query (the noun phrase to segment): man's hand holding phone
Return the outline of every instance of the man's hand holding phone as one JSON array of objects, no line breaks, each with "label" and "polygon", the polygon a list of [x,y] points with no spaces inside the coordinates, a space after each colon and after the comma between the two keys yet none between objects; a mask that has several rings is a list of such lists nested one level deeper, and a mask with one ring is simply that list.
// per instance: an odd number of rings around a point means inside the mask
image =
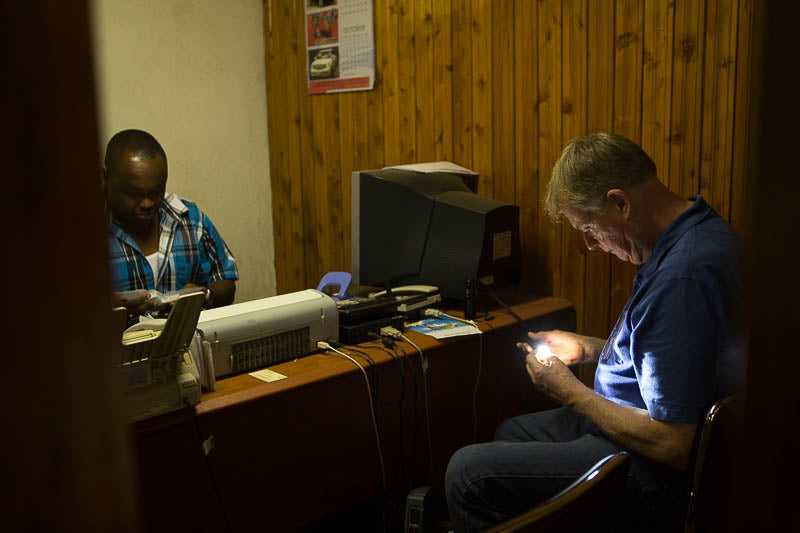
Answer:
[{"label": "man's hand holding phone", "polygon": [[577,379],[567,365],[583,362],[591,357],[585,352],[594,350],[594,346],[589,339],[572,333],[559,331],[549,331],[540,333],[528,332],[529,342],[519,342],[516,346],[526,353],[526,369],[534,385],[550,397],[563,404],[568,405],[576,390],[585,386]]},{"label": "man's hand holding phone", "polygon": [[515,345],[524,352],[526,361],[528,360],[528,355],[532,354],[536,361],[545,366],[551,366],[552,362],[550,359],[553,355],[548,345],[544,342],[540,342],[533,345],[527,342],[519,342]]}]

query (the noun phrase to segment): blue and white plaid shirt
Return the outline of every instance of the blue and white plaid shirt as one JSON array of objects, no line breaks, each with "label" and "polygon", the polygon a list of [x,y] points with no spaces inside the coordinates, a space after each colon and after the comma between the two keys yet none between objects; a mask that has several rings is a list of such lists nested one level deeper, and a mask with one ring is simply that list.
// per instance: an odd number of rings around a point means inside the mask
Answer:
[{"label": "blue and white plaid shirt", "polygon": [[133,238],[124,231],[112,217],[110,225],[109,246],[112,286],[114,291],[124,291],[140,289],[154,289],[162,293],[179,290],[189,283],[205,286],[223,279],[238,280],[238,273],[234,257],[210,220],[195,204],[174,194],[167,194],[159,210],[159,223],[158,272],[154,273],[145,256]]}]

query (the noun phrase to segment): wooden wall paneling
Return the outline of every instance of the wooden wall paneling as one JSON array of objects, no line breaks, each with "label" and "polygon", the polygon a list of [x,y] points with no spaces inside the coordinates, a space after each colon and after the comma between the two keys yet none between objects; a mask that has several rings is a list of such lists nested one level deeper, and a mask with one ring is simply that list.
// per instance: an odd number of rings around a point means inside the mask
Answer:
[{"label": "wooden wall paneling", "polygon": [[285,27],[278,35],[284,38],[282,31],[288,31],[287,39],[290,46],[284,65],[285,71],[277,74],[279,80],[284,75],[288,86],[285,101],[276,105],[286,107],[288,120],[281,130],[275,131],[275,135],[285,135],[289,140],[288,149],[290,164],[286,168],[288,173],[286,179],[290,184],[290,198],[283,197],[282,200],[290,206],[290,216],[292,220],[292,234],[287,236],[292,241],[289,262],[291,274],[287,280],[290,284],[283,292],[290,292],[306,288],[307,259],[304,246],[306,229],[305,203],[303,198],[304,168],[303,148],[305,144],[303,134],[303,102],[308,103],[306,75],[305,26],[292,22],[302,18],[302,10],[293,2],[290,9],[285,7],[279,23]]},{"label": "wooden wall paneling", "polygon": [[[615,7],[613,2],[601,2],[589,1],[587,7],[587,40],[588,46],[587,85],[589,89],[587,95],[587,125],[589,131],[604,130],[611,131],[613,124],[614,86],[614,25]],[[617,317],[611,317],[609,307],[611,264],[609,255],[600,251],[590,251],[586,257],[586,275],[584,303],[583,334],[606,338],[610,330],[610,325]]]},{"label": "wooden wall paneling", "polygon": [[399,56],[408,54],[409,50],[401,47],[398,34],[399,0],[384,0],[387,4],[382,8],[380,0],[375,5],[375,16],[380,21],[377,25],[376,38],[380,40],[380,67],[382,82],[383,118],[384,122],[384,165],[392,165],[405,163],[401,155],[400,138],[401,118],[400,111],[400,85]]},{"label": "wooden wall paneling", "polygon": [[[286,292],[304,289],[307,285],[307,274],[308,256],[307,252],[308,232],[313,230],[306,209],[305,196],[311,185],[309,180],[310,174],[307,164],[308,158],[303,156],[304,150],[309,144],[305,141],[303,117],[310,117],[309,109],[310,101],[307,92],[307,64],[305,36],[305,24],[303,20],[303,11],[294,3],[280,2],[280,16],[273,20],[273,31],[278,29],[276,25],[281,26],[278,37],[291,45],[288,50],[282,47],[287,54],[278,60],[278,69],[285,69],[285,75],[289,81],[283,105],[278,101],[278,107],[285,106],[289,113],[287,125],[283,128],[290,130],[288,152],[291,163],[286,169],[286,180],[290,183],[291,195],[288,203],[292,208],[291,213],[294,229],[292,238],[294,242],[290,252],[289,259],[294,271],[289,279],[291,285],[286,288]],[[273,79],[280,79],[280,70]],[[315,235],[310,243],[316,243]]]},{"label": "wooden wall paneling", "polygon": [[[355,108],[357,104],[353,99],[358,98],[366,107],[366,97],[362,94],[350,92],[338,94],[339,124],[340,137],[339,142],[339,156],[340,166],[339,170],[341,194],[341,212],[343,235],[342,244],[342,254],[344,262],[338,269],[349,272],[351,271],[351,206],[351,174],[355,166],[354,160],[360,147],[366,157],[366,145],[363,138],[359,145],[355,135],[356,123],[359,114]],[[365,169],[358,166],[359,171]]]},{"label": "wooden wall paneling", "polygon": [[680,196],[688,197],[699,192],[699,152],[700,144],[702,89],[702,65],[701,61],[703,46],[703,29],[705,22],[705,2],[691,2],[685,1],[675,3],[675,24],[671,128],[670,171],[669,187]]},{"label": "wooden wall paneling", "polygon": [[473,119],[472,106],[472,7],[471,0],[452,0],[452,22],[453,32],[452,36],[453,72],[453,156],[454,162],[472,170],[473,164],[472,123]]},{"label": "wooden wall paneling", "polygon": [[[644,4],[639,0],[617,0],[616,5],[615,36],[614,103],[614,132],[626,136],[638,144],[641,143],[643,34],[644,22]],[[611,297],[610,308],[612,318],[619,315],[632,291],[632,282],[637,267],[612,256],[611,283]]]},{"label": "wooden wall paneling", "polygon": [[[562,35],[562,99],[561,103],[562,125],[562,146],[574,138],[586,133],[587,117],[587,9],[586,0],[563,0],[562,7],[563,30]],[[560,294],[575,304],[578,330],[582,328],[584,309],[585,258],[586,250],[583,234],[571,227],[567,222],[562,227],[562,243],[561,258],[562,272]]]},{"label": "wooden wall paneling", "polygon": [[[270,169],[272,192],[272,219],[275,244],[275,261],[279,264],[288,264],[293,254],[292,247],[300,247],[300,240],[292,238],[290,207],[285,200],[292,197],[292,184],[289,179],[289,173],[284,170],[290,164],[288,137],[278,134],[288,122],[286,115],[288,110],[282,103],[286,101],[286,94],[289,88],[286,84],[276,83],[267,90],[267,125],[270,143]],[[277,20],[277,13],[281,8],[277,2],[273,4],[265,4],[263,8],[269,12],[264,14],[264,50],[267,61],[267,80],[276,80],[280,71],[279,61],[288,59],[280,45],[287,42],[272,32],[272,21]],[[278,292],[284,291],[286,287],[292,286],[291,276],[294,269],[276,269],[275,282]],[[302,259],[302,251],[298,256]]]},{"label": "wooden wall paneling", "polygon": [[515,76],[514,5],[512,1],[492,2],[492,33],[492,138],[493,198],[510,203],[516,203],[515,156],[515,104],[514,93],[515,89],[514,80]]},{"label": "wooden wall paneling", "polygon": [[398,90],[400,127],[399,136],[399,163],[413,163],[418,161],[417,150],[416,93],[415,87],[416,81],[416,66],[415,61],[416,53],[415,32],[415,7],[414,2],[401,2],[397,3],[398,45],[397,54],[399,81]]},{"label": "wooden wall paneling", "polygon": [[[279,72],[277,60],[285,55],[280,47],[285,41],[272,31],[272,22],[277,19],[276,13],[281,9],[277,3],[269,3],[264,6],[266,12],[263,20],[267,83],[271,85],[267,89],[268,128],[270,143],[270,164],[274,242],[275,263],[288,264],[292,245],[299,246],[301,241],[292,240],[288,207],[284,200],[291,198],[291,182],[287,179],[289,174],[285,169],[289,164],[289,156],[286,144],[288,137],[276,134],[289,122],[286,113],[287,109],[281,103],[286,100],[287,85],[279,82],[270,84],[270,80],[276,80]],[[279,292],[292,285],[290,277],[294,269],[276,269],[276,285]]]},{"label": "wooden wall paneling", "polygon": [[383,167],[386,160],[385,139],[384,95],[386,91],[384,74],[389,68],[387,64],[390,53],[396,53],[387,50],[386,36],[388,17],[384,15],[389,9],[388,0],[375,0],[373,7],[374,12],[375,56],[375,84],[373,90],[366,92],[367,108],[367,123],[368,155],[366,168],[362,170],[379,168]]},{"label": "wooden wall paneling", "polygon": [[731,174],[735,87],[735,59],[737,34],[738,0],[716,0],[708,2],[705,29],[705,49],[703,75],[704,86],[703,97],[700,179],[700,192],[712,207],[724,218],[729,219],[730,215]]},{"label": "wooden wall paneling", "polygon": [[520,209],[520,235],[524,278],[532,278],[537,256],[538,229],[541,206],[539,199],[539,182],[542,177],[539,170],[538,89],[538,53],[537,40],[531,36],[538,34],[537,25],[537,5],[527,0],[516,0],[514,7],[515,69],[514,83],[515,87],[515,145],[516,202]]},{"label": "wooden wall paneling", "polygon": [[749,161],[750,147],[748,140],[752,138],[749,134],[751,126],[751,115],[750,110],[753,32],[753,0],[740,0],[738,18],[735,88],[735,100],[733,142],[733,154],[731,184],[731,203],[730,222],[743,237],[750,225],[746,215],[749,202],[752,197],[751,190],[753,183],[749,174],[750,165]]},{"label": "wooden wall paneling", "polygon": [[[325,240],[327,251],[322,263],[323,268],[308,287],[316,287],[322,276],[329,271],[338,271],[345,270],[346,262],[344,251],[345,230],[343,213],[345,201],[340,149],[341,133],[341,122],[339,104],[340,99],[338,95],[327,95],[318,97],[325,103],[324,121],[326,133],[324,137],[323,152],[323,162],[325,169],[326,192],[325,197],[321,199],[325,204],[327,215],[326,221],[328,233]],[[350,121],[352,116],[347,116],[345,120]]]},{"label": "wooden wall paneling", "polygon": [[[304,285],[303,221],[302,194],[299,178],[300,161],[293,149],[298,147],[300,131],[296,122],[299,116],[297,101],[298,97],[293,84],[272,81],[267,92],[268,102],[268,124],[270,136],[270,156],[275,256],[277,264],[287,265],[287,268],[276,269],[276,285],[278,293],[289,292]],[[268,81],[279,80],[285,75],[291,79],[290,75],[298,61],[290,54],[292,49],[304,48],[302,41],[297,42],[293,21],[295,13],[288,6],[274,2],[270,16],[264,16],[264,28]]]},{"label": "wooden wall paneling", "polygon": [[[319,176],[325,176],[318,171],[322,168],[319,125],[315,132],[315,115],[320,114],[322,101],[310,96],[307,89],[307,51],[305,39],[306,26],[303,7],[295,2],[282,1],[281,4],[292,6],[287,8],[293,11],[292,25],[299,44],[296,59],[296,80],[293,88],[298,94],[298,108],[300,119],[300,171],[299,178],[302,192],[303,234],[302,238],[305,267],[303,285],[292,290],[299,290],[318,285],[321,260],[321,246],[325,244],[319,241],[318,225],[324,220],[318,208],[317,192]],[[316,114],[313,106],[316,105]]]},{"label": "wooden wall paneling", "polygon": [[[587,0],[563,0],[562,9],[563,30],[562,35],[562,145],[577,137],[586,133],[587,125]],[[576,314],[576,327],[580,331],[583,326],[585,295],[586,255],[587,250],[582,233],[576,230],[568,223],[563,223],[562,230],[561,268],[562,270],[560,294],[574,303]],[[590,387],[594,380],[594,368],[581,364],[578,368],[578,377]]]},{"label": "wooden wall paneling", "polygon": [[434,101],[434,56],[433,39],[434,33],[433,8],[431,0],[416,0],[413,22],[414,33],[413,40],[415,51],[415,108],[416,155],[417,161],[426,162],[434,161],[435,155],[435,125],[434,116],[436,112]]},{"label": "wooden wall paneling", "polygon": [[615,34],[614,91],[614,132],[626,136],[638,144],[641,142],[642,64],[644,15],[644,4],[639,0],[616,0]]},{"label": "wooden wall paneling", "polygon": [[642,127],[641,146],[653,160],[657,168],[659,179],[667,184],[669,173],[669,143],[672,67],[672,43],[674,27],[674,4],[672,0],[646,0],[644,8],[644,46],[642,100]]},{"label": "wooden wall paneling", "polygon": [[351,255],[352,245],[350,232],[351,222],[351,207],[352,171],[365,170],[370,169],[369,152],[370,128],[368,118],[369,109],[368,100],[368,95],[378,91],[370,91],[370,93],[356,92],[343,93],[339,95],[340,149],[341,172],[342,212],[343,243],[344,247],[343,252],[344,262],[341,268],[346,271],[351,271]]},{"label": "wooden wall paneling", "polygon": [[472,7],[472,106],[473,110],[472,133],[472,144],[473,150],[472,169],[479,174],[478,194],[492,196],[494,176],[493,169],[493,152],[492,78],[493,74],[492,65],[492,6],[490,0],[472,0]]},{"label": "wooden wall paneling", "polygon": [[[370,164],[369,145],[369,136],[371,127],[369,113],[368,96],[374,92],[351,92],[340,95],[340,116],[341,138],[342,170],[342,180],[349,182],[353,170],[367,170]],[[350,193],[343,195],[344,204],[349,204]],[[345,166],[345,153],[349,154],[348,159],[349,166]],[[345,128],[350,127],[349,134]],[[350,184],[345,189],[350,190]]]},{"label": "wooden wall paneling", "polygon": [[[538,33],[539,73],[538,77],[539,89],[539,167],[546,178],[539,181],[539,196],[537,203],[543,199],[552,169],[561,152],[561,60],[561,0],[543,0],[538,3]],[[548,293],[558,294],[561,288],[560,276],[561,225],[550,222],[544,213],[540,212],[537,254],[536,285]]]},{"label": "wooden wall paneling", "polygon": [[384,116],[382,81],[380,74],[376,76],[375,88],[366,95],[367,115],[367,124],[369,129],[365,134],[367,140],[368,148],[366,169],[373,169],[383,167],[386,160],[385,151]]},{"label": "wooden wall paneling", "polygon": [[302,4],[285,0],[265,3],[269,120],[278,291],[285,292],[315,285],[326,270],[349,267],[350,173],[354,170],[422,160],[450,159],[481,173],[480,193],[520,204],[526,282],[541,292],[568,295],[578,308],[581,332],[605,337],[630,289],[631,271],[602,252],[585,253],[578,234],[550,222],[541,211],[541,201],[555,161],[567,140],[588,130],[611,129],[639,141],[659,167],[660,176],[671,189],[686,196],[700,191],[741,230],[750,181],[746,165],[751,49],[752,0],[705,0],[701,2],[662,0],[599,2],[591,0],[558,0],[499,2],[468,0],[375,1],[376,90],[311,98],[306,89],[307,56]]},{"label": "wooden wall paneling", "polygon": [[329,199],[329,186],[328,171],[326,161],[327,152],[326,148],[329,131],[328,117],[329,117],[330,100],[337,97],[328,95],[315,95],[307,97],[310,102],[311,115],[309,119],[311,130],[307,139],[311,146],[311,157],[307,176],[310,186],[304,188],[304,202],[313,212],[310,216],[311,222],[306,233],[307,236],[314,235],[314,250],[309,250],[310,246],[306,248],[306,257],[311,260],[307,262],[306,275],[306,287],[316,287],[321,276],[330,269],[329,244],[332,238],[329,217],[331,206]]},{"label": "wooden wall paneling", "polygon": [[450,1],[433,0],[432,4],[433,26],[433,93],[434,155],[434,160],[454,160],[453,139],[454,120],[453,113],[453,59],[452,40],[453,36],[452,25],[452,5]]}]

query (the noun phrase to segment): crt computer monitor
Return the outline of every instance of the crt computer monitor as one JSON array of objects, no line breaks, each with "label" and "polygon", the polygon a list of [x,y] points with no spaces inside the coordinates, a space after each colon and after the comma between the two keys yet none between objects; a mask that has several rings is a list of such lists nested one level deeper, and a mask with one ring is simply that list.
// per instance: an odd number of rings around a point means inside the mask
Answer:
[{"label": "crt computer monitor", "polygon": [[352,262],[353,280],[356,284],[394,287],[411,284],[437,285],[443,297],[463,301],[467,279],[487,285],[518,281],[521,269],[519,231],[519,207],[475,194],[475,177],[443,172],[422,173],[397,168],[352,172]]}]

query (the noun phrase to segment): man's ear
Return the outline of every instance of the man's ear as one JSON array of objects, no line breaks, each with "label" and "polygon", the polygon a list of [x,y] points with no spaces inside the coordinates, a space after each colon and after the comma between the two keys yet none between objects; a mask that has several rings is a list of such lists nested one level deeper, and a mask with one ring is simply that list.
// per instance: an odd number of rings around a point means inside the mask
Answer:
[{"label": "man's ear", "polygon": [[607,199],[610,205],[623,215],[626,219],[630,214],[630,202],[627,194],[621,189],[612,189],[607,192]]},{"label": "man's ear", "polygon": [[105,193],[107,188],[107,184],[108,174],[106,168],[102,165],[100,169],[101,185],[101,190]]}]

